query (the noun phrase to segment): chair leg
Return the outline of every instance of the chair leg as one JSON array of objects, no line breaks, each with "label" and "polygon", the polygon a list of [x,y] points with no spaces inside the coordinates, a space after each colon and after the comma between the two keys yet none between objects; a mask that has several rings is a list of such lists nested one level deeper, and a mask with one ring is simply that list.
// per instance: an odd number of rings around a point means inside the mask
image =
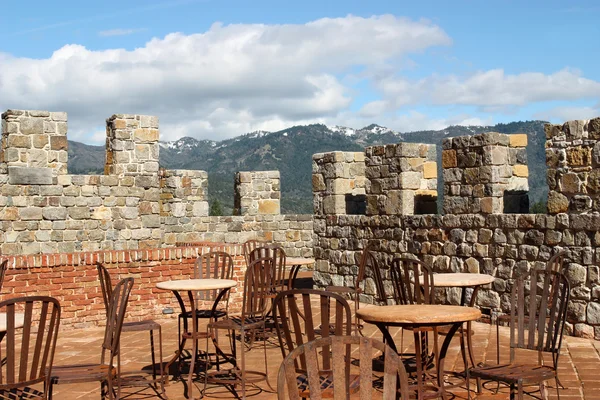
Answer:
[{"label": "chair leg", "polygon": [[[162,328],[160,325],[158,329],[159,341],[159,363],[160,383],[161,391],[162,395],[165,395],[165,373],[163,365],[163,359],[162,338]],[[154,355],[154,350],[153,353]]]},{"label": "chair leg", "polygon": [[266,382],[271,391],[275,391],[269,380],[268,365],[267,349],[266,344],[266,340],[264,340],[263,343],[264,354],[265,362],[265,374]]},{"label": "chair leg", "polygon": [[156,364],[155,355],[153,331],[152,329],[149,330],[150,342],[151,359],[152,365],[152,373],[154,382],[156,382]]},{"label": "chair leg", "polygon": [[196,357],[195,357],[197,350],[198,339],[194,337],[192,341],[192,358],[190,361],[190,365],[188,377],[188,394],[192,399],[193,397],[193,378],[195,367],[196,361]]},{"label": "chair leg", "polygon": [[242,385],[242,399],[245,400],[246,398],[246,376],[245,355],[244,343],[245,341],[245,331],[242,327],[241,332],[241,350],[240,348],[241,356],[241,369],[242,379],[241,377]]}]

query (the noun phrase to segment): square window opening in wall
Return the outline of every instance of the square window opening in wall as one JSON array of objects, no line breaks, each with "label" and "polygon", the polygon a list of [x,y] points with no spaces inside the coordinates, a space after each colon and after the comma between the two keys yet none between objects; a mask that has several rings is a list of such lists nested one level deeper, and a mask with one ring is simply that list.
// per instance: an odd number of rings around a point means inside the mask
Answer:
[{"label": "square window opening in wall", "polygon": [[503,198],[503,212],[509,214],[514,213],[518,214],[525,213],[529,213],[529,199],[527,191],[505,191]]},{"label": "square window opening in wall", "polygon": [[437,200],[437,196],[421,194],[419,195],[415,195],[414,200],[414,215],[433,214],[437,214],[438,212]]},{"label": "square window opening in wall", "polygon": [[366,215],[366,206],[367,204],[366,199],[366,195],[362,194],[357,195],[347,194],[345,196],[346,214],[351,215]]}]

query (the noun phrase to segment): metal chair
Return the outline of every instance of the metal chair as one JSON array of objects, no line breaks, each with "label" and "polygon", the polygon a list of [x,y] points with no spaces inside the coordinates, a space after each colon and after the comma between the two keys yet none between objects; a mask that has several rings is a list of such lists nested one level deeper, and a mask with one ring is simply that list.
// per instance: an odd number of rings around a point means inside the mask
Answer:
[{"label": "metal chair", "polygon": [[[321,337],[352,335],[350,305],[341,295],[320,290],[306,289],[297,289],[280,292],[275,299],[273,311],[274,318],[281,321],[276,327],[281,351],[284,358],[297,347]],[[297,385],[300,397],[311,398],[312,393],[308,389],[307,370],[305,358],[302,354],[296,362]],[[325,375],[320,378],[326,383],[326,387],[322,387],[322,397],[333,397],[333,388],[330,384],[332,372],[331,367],[331,355],[328,351],[324,351],[319,358]],[[359,390],[359,375],[355,374],[350,377],[348,388],[353,394]],[[318,313],[313,312],[313,302],[317,302],[319,306]]]},{"label": "metal chair", "polygon": [[[233,279],[233,259],[228,253],[220,251],[212,251],[198,257],[195,262],[194,273],[194,279]],[[228,311],[229,291],[219,299],[219,303],[224,303],[224,307],[220,309],[216,309],[215,304],[221,290],[208,290],[196,292],[194,296],[196,303],[196,314],[195,319],[191,322],[196,324],[196,332],[198,332],[198,322],[202,319],[210,319],[212,316],[216,320],[226,316]],[[183,321],[183,328],[185,332],[191,332],[188,325],[190,319],[192,319],[192,310],[185,313],[187,314],[180,313],[178,317],[178,337],[181,337],[181,327]],[[218,353],[214,353],[215,360],[209,362],[214,364],[219,368],[220,361]],[[197,356],[195,353],[192,359],[196,360]]]},{"label": "metal chair", "polygon": [[[230,330],[231,347],[232,355],[226,355],[217,347],[217,351],[233,366],[228,372],[218,371],[205,374],[205,392],[209,376],[212,382],[232,386],[240,384],[242,388],[242,398],[246,398],[246,383],[254,383],[265,380],[270,389],[272,388],[268,379],[268,369],[266,345],[266,341],[263,341],[263,346],[265,362],[265,372],[253,371],[247,371],[244,347],[249,337],[248,347],[252,348],[256,331],[264,331],[265,325],[265,317],[272,300],[270,296],[272,292],[271,283],[271,276],[273,257],[255,259],[248,267],[245,275],[243,301],[241,314],[237,315],[230,314],[219,320],[211,320],[206,328],[214,334],[219,330]],[[238,368],[237,357],[237,332],[242,344],[240,354],[240,364]],[[207,333],[207,348],[209,339],[212,335]]]},{"label": "metal chair", "polygon": [[363,292],[363,288],[361,286],[365,278],[367,266],[373,273],[374,279],[376,286],[376,293],[375,300],[376,304],[386,304],[387,301],[378,263],[372,250],[372,243],[368,243],[363,250],[359,263],[358,273],[354,287],[340,286],[328,286],[325,291],[348,295],[354,302],[354,325],[357,333],[361,333],[363,327],[358,318],[356,312],[358,311],[360,303],[360,296]]},{"label": "metal chair", "polygon": [[0,292],[2,289],[4,280],[8,264],[8,260],[4,260],[1,264],[0,262]]},{"label": "metal chair", "polygon": [[[392,262],[390,266],[390,276],[396,304],[434,304],[434,276],[431,270],[423,262],[411,258],[397,257]],[[428,332],[433,332],[434,346],[434,354],[437,358],[438,352],[437,328],[423,328],[417,330],[411,329],[415,335],[420,333],[422,346],[421,351],[421,359],[425,361],[423,368],[429,369],[434,367],[434,358],[429,355],[429,351]],[[416,364],[415,356],[404,354],[404,362],[409,372],[414,372],[418,370]],[[401,348],[403,348],[403,337],[405,328],[403,328],[401,334]]]},{"label": "metal chair", "polygon": [[[325,391],[333,392],[333,399],[349,399],[351,393],[350,386],[354,370],[358,374],[361,384],[359,390],[361,400],[370,400],[373,396],[373,359],[383,354],[384,363],[383,382],[383,400],[397,400],[399,387],[400,399],[409,400],[408,377],[397,353],[378,340],[357,336],[330,336],[317,339],[301,345],[286,356],[279,370],[278,377],[278,399],[285,399],[298,400],[301,396],[298,386],[296,367],[298,363],[298,358],[304,358],[306,365],[307,376],[306,383],[312,399],[320,399],[326,397]],[[319,363],[319,354],[331,353],[331,366],[329,370]],[[350,353],[358,355],[358,360],[351,361]],[[360,365],[355,367],[355,361]]]},{"label": "metal chair", "polygon": [[110,400],[121,398],[121,383],[120,336],[128,300],[133,284],[133,278],[126,278],[118,282],[114,288],[110,299],[104,338],[101,349],[101,358],[99,364],[88,364],[57,366],[53,367],[49,387],[49,399],[51,400],[53,385],[58,384],[70,384],[88,382],[101,382],[102,386],[101,391],[102,399],[108,394]]},{"label": "metal chair", "polygon": [[249,254],[255,249],[259,247],[264,247],[269,246],[270,242],[253,239],[252,239],[245,241],[242,246],[243,248],[243,253],[246,263],[247,266],[251,265],[250,264]]},{"label": "metal chair", "polygon": [[[153,382],[155,384],[160,384],[160,391],[164,395],[164,382],[162,344],[162,334],[161,325],[153,320],[123,322],[121,332],[149,332]],[[100,263],[96,263],[102,292],[105,309],[108,315],[113,288],[110,275],[106,267]],[[154,331],[158,331],[159,357],[159,377],[157,378],[156,362],[154,342]],[[136,382],[136,384],[141,384],[145,382]],[[155,385],[155,390],[158,389]]]},{"label": "metal chair", "polygon": [[[48,389],[50,381],[60,320],[61,309],[58,301],[54,298],[41,296],[15,298],[1,302],[0,307],[5,313],[5,331],[0,334],[1,345],[0,350],[0,398],[13,399],[48,398]],[[44,389],[43,394],[30,386],[43,382]]]},{"label": "metal chair", "polygon": [[[511,290],[510,337],[510,363],[495,365],[483,365],[467,370],[467,390],[469,390],[469,377],[477,377],[477,392],[481,392],[481,379],[503,382],[509,385],[512,399],[516,388],[519,399],[523,398],[524,386],[539,385],[543,398],[548,398],[543,384],[546,380],[555,379],[557,394],[560,399],[559,385],[557,374],[558,363],[570,292],[569,282],[565,276],[559,272],[533,269],[528,278],[523,276],[518,277]],[[537,363],[520,363],[515,360],[515,349],[531,350],[537,352]],[[552,365],[543,365],[543,353],[551,354],[552,360]]]},{"label": "metal chair", "polygon": [[248,258],[250,264],[255,260],[261,258],[269,257],[273,259],[271,275],[271,285],[273,292],[273,299],[277,292],[289,289],[288,284],[289,280],[285,278],[286,254],[283,248],[275,244],[271,244],[263,247],[257,247],[249,253]]}]

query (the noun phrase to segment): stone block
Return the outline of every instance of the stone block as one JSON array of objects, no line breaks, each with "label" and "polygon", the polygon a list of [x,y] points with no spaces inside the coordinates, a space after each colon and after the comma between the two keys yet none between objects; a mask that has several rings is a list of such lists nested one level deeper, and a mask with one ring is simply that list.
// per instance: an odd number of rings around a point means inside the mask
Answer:
[{"label": "stone block", "polygon": [[67,137],[65,136],[50,136],[50,146],[51,150],[68,150],[68,144]]},{"label": "stone block", "polygon": [[38,168],[30,167],[8,166],[9,183],[12,185],[51,185],[53,180],[51,168]]},{"label": "stone block", "polygon": [[520,177],[528,177],[529,175],[528,170],[528,166],[526,165],[513,165],[513,175]]},{"label": "stone block", "polygon": [[423,178],[426,179],[430,179],[437,178],[437,163],[435,162],[425,162],[423,165]]},{"label": "stone block", "polygon": [[279,200],[266,199],[264,200],[259,200],[258,203],[258,213],[262,215],[267,214],[280,214],[280,204]]},{"label": "stone block", "polygon": [[25,135],[36,134],[43,134],[44,130],[44,126],[43,124],[44,120],[42,118],[32,117],[19,117],[20,125],[20,132]]},{"label": "stone block", "polygon": [[456,150],[443,150],[442,153],[442,166],[444,169],[449,168],[453,168],[457,167],[457,157]]},{"label": "stone block", "polygon": [[509,143],[510,147],[526,147],[528,143],[528,139],[527,134],[513,134],[509,135]]}]

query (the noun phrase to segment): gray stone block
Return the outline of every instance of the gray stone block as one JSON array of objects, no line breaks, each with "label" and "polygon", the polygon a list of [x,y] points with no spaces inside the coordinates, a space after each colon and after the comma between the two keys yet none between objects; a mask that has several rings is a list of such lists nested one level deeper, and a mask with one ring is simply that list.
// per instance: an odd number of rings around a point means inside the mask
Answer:
[{"label": "gray stone block", "polygon": [[12,185],[51,185],[53,182],[52,169],[48,168],[19,167],[19,166],[8,166],[9,183]]}]

